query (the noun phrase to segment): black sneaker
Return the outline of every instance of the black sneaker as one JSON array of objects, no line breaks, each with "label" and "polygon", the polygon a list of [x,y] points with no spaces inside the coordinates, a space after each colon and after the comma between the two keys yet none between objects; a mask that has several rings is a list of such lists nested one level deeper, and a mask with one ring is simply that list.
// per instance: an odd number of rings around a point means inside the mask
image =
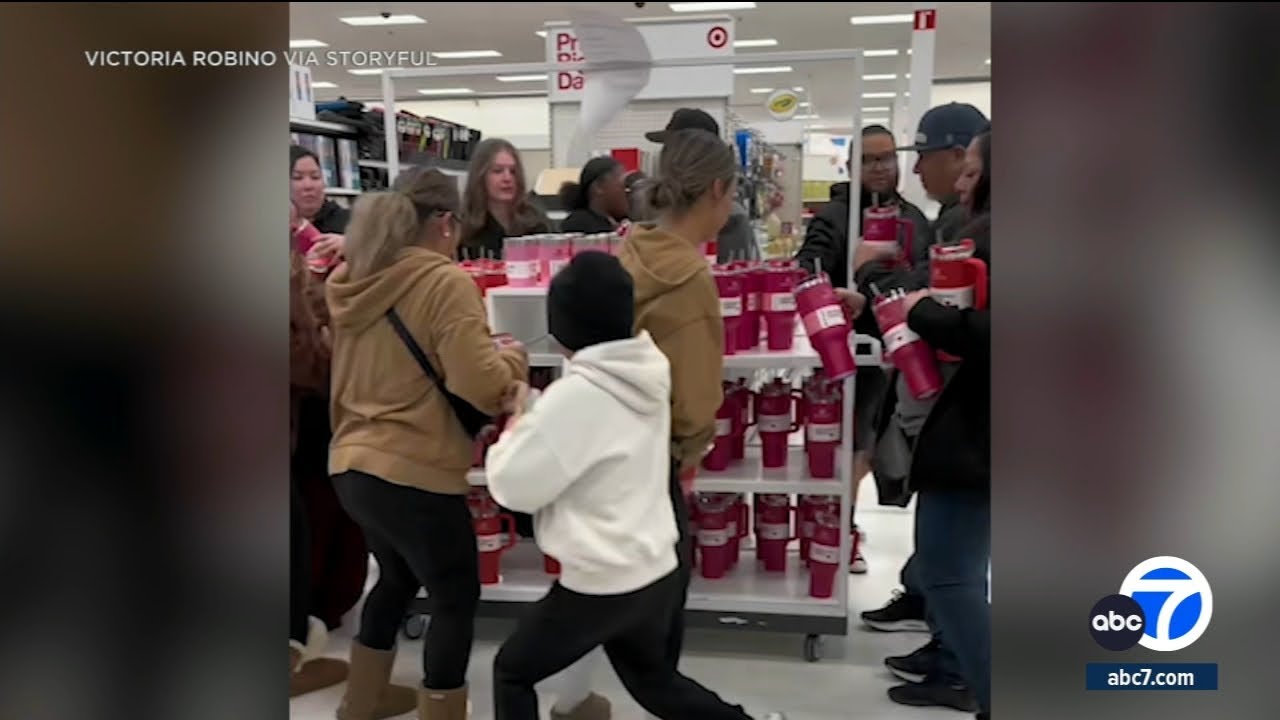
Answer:
[{"label": "black sneaker", "polygon": [[937,661],[937,654],[939,650],[939,643],[935,640],[931,640],[928,644],[905,656],[890,657],[885,659],[885,664],[893,674],[908,682],[917,683],[923,682],[928,674],[933,670]]},{"label": "black sneaker", "polygon": [[922,683],[910,683],[893,687],[888,690],[889,698],[897,704],[916,707],[946,707],[965,712],[975,713],[978,709],[977,701],[967,687],[938,682],[928,681]]},{"label": "black sneaker", "polygon": [[925,619],[923,598],[896,590],[893,599],[882,608],[861,613],[861,619],[870,628],[885,632],[928,632],[929,628]]}]

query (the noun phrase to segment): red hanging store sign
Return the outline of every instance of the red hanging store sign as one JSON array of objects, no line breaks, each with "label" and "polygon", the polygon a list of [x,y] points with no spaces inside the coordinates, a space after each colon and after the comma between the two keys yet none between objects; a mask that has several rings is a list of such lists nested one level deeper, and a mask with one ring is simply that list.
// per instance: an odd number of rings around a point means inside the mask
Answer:
[{"label": "red hanging store sign", "polygon": [[914,31],[932,31],[936,29],[936,9],[929,9],[925,10],[916,10],[914,13]]}]

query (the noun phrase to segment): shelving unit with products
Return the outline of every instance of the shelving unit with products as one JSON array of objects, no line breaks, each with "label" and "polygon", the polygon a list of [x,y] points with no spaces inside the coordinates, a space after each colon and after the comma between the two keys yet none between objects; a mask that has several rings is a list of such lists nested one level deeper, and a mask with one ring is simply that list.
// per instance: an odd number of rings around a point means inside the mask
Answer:
[{"label": "shelving unit with products", "polygon": [[[713,580],[695,573],[686,608],[689,624],[723,629],[794,633],[805,635],[804,656],[811,661],[818,660],[822,635],[847,635],[849,623],[848,570],[852,553],[850,522],[853,488],[851,456],[855,383],[851,377],[838,384],[838,400],[842,421],[837,440],[842,447],[830,477],[815,477],[807,463],[804,434],[786,426],[780,431],[788,436],[780,467],[763,467],[759,434],[744,436],[744,455],[720,471],[700,470],[695,481],[695,493],[739,499],[767,495],[798,499],[810,496],[827,497],[837,539],[823,562],[835,566],[835,576],[828,593],[810,588],[811,574],[793,547],[788,551],[785,571],[767,572],[757,566],[751,532],[745,532],[729,572]],[[556,372],[565,363],[546,331],[544,287],[487,287],[485,294],[491,328],[495,333],[508,333],[526,345],[532,365]],[[774,384],[798,390],[823,365],[797,321],[790,350],[747,349],[724,357],[725,380],[755,388]],[[497,582],[482,586],[481,614],[491,616],[516,616],[543,596],[553,581],[535,544],[521,541],[501,558]],[[548,73],[554,69],[547,62],[390,70],[382,74],[384,109],[395,115],[396,82],[409,78]],[[860,49],[761,54],[734,57],[733,64],[782,64],[850,60],[853,98],[859,99],[858,79],[863,76],[863,57]],[[858,365],[881,366],[880,343],[869,337],[849,336]],[[385,161],[392,176],[404,165],[395,129],[388,118]],[[696,68],[709,62],[707,58],[654,60],[654,67]],[[405,633],[413,638],[422,630],[423,616],[415,613],[406,620]],[[468,474],[473,487],[486,482],[482,467]],[[587,74],[595,68],[588,59],[580,69]],[[426,613],[429,606],[420,602],[413,612]],[[768,172],[763,161],[755,169]],[[853,124],[860,123],[855,109]]]}]

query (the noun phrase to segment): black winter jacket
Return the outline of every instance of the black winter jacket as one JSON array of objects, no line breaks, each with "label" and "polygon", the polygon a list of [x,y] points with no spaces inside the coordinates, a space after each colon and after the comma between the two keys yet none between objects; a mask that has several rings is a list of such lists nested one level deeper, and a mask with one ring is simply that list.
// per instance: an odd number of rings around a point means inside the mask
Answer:
[{"label": "black winter jacket", "polygon": [[[929,413],[914,447],[909,483],[912,488],[923,492],[953,490],[990,491],[990,305],[984,310],[958,310],[927,298],[919,301],[908,316],[908,326],[933,347],[961,358],[961,364]],[[963,236],[975,240],[976,256],[990,266],[990,216],[984,216],[965,227]],[[888,408],[895,402],[891,386]]]},{"label": "black winter jacket", "polygon": [[[795,256],[801,265],[812,271],[819,262],[822,270],[830,275],[833,286],[842,288],[849,287],[848,268],[849,258],[849,210],[850,182],[834,184],[830,192],[830,200],[808,225],[803,244]],[[895,192],[892,196],[879,198],[881,205],[895,204],[900,207],[902,215],[913,222],[917,238],[929,232],[929,221],[920,209],[907,201]],[[872,313],[867,310],[855,322],[855,333],[879,337],[880,333]],[[862,212],[872,204],[872,193],[863,188],[860,199],[858,236],[862,231]],[[865,296],[871,297],[870,291],[858,286]]]},{"label": "black winter jacket", "polygon": [[350,211],[331,200],[325,200],[311,223],[323,233],[344,234],[350,219]]}]

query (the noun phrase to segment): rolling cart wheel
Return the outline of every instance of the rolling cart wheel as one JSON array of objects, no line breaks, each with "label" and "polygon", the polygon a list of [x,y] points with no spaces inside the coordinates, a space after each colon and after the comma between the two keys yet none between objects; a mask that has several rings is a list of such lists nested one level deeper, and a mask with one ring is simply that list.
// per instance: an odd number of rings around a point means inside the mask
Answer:
[{"label": "rolling cart wheel", "polygon": [[409,640],[417,640],[422,638],[425,634],[426,624],[426,620],[425,616],[418,614],[406,616],[403,624],[402,631],[405,638]]},{"label": "rolling cart wheel", "polygon": [[822,637],[813,633],[806,636],[804,646],[804,657],[807,662],[814,663],[821,659],[822,643]]}]

